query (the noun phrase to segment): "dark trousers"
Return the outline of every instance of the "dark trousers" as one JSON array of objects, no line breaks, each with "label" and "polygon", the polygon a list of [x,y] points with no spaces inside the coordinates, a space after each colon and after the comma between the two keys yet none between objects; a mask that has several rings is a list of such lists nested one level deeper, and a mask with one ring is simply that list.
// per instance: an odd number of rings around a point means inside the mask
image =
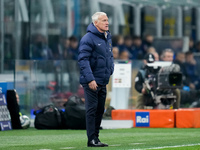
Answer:
[{"label": "dark trousers", "polygon": [[105,108],[103,107],[105,106],[106,94],[107,90],[106,89],[106,85],[103,86],[99,85],[96,91],[91,90],[88,85],[83,85],[85,97],[86,116],[86,129],[87,131],[88,141],[90,141],[94,139],[99,137],[99,130],[102,118],[104,111]]}]

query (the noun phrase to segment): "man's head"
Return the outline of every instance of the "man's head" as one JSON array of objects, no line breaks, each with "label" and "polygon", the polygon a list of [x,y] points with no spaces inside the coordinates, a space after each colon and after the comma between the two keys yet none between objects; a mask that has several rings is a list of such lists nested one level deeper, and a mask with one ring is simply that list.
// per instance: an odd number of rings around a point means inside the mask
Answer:
[{"label": "man's head", "polygon": [[69,37],[70,44],[69,42],[71,48],[76,49],[78,46],[78,39],[74,36],[73,36]]},{"label": "man's head", "polygon": [[154,40],[154,39],[153,35],[149,34],[148,34],[146,35],[145,36],[145,40],[148,44],[152,44]]},{"label": "man's head", "polygon": [[147,48],[147,53],[152,53],[156,52],[156,49],[152,46],[151,46]]},{"label": "man's head", "polygon": [[132,38],[130,35],[128,35],[124,37],[124,42],[125,46],[130,47],[131,47],[133,43]]},{"label": "man's head", "polygon": [[129,52],[126,50],[122,50],[124,51],[121,51],[119,55],[119,59],[124,60],[129,60]]},{"label": "man's head", "polygon": [[94,25],[95,25],[98,30],[98,31],[103,33],[109,30],[109,28],[108,24],[109,26],[107,14],[103,12],[96,12],[92,17],[92,21]]},{"label": "man's head", "polygon": [[155,58],[153,54],[151,53],[149,53],[145,55],[144,60],[144,64],[151,63],[153,63],[155,60]]},{"label": "man's head", "polygon": [[192,52],[189,51],[185,53],[185,61],[190,64],[196,65],[196,59],[195,61],[194,56]]},{"label": "man's head", "polygon": [[166,49],[162,52],[161,57],[162,61],[168,61],[172,62],[173,61],[174,51],[173,53],[172,49]]},{"label": "man's head", "polygon": [[133,45],[137,47],[140,47],[142,44],[142,38],[141,40],[140,36],[134,36],[133,39]]},{"label": "man's head", "polygon": [[118,59],[119,57],[119,48],[115,46],[115,48],[114,46],[112,51],[113,53],[113,57],[114,59]]},{"label": "man's head", "polygon": [[153,56],[154,54],[155,60],[155,61],[159,61],[159,54],[156,52],[152,52]]},{"label": "man's head", "polygon": [[180,52],[176,54],[176,58],[175,59],[180,62],[183,63],[185,62],[185,53],[181,52]]}]

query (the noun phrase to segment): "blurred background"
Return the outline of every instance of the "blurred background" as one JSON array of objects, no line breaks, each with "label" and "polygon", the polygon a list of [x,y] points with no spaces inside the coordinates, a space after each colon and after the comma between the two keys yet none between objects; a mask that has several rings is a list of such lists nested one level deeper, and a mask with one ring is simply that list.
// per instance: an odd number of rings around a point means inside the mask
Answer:
[{"label": "blurred background", "polygon": [[[163,50],[170,47],[175,53],[174,61],[180,52],[184,54],[180,61],[191,64],[194,69],[186,72],[188,76],[199,77],[200,71],[200,0],[104,0],[0,0],[0,80],[8,83],[8,88],[14,88],[19,95],[20,101],[21,111],[27,115],[32,114],[33,110],[40,108],[50,103],[52,103],[61,108],[70,96],[75,94],[84,99],[82,87],[79,84],[79,72],[77,64],[78,49],[79,41],[86,32],[86,28],[91,22],[91,17],[95,12],[100,11],[106,12],[109,18],[109,28],[113,38],[113,50],[115,60],[129,60],[132,62],[131,87],[128,92],[128,109],[135,109],[135,101],[137,93],[134,87],[134,79],[137,73],[138,69],[142,67],[144,55],[149,52],[154,51],[158,53],[158,59]],[[108,93],[106,103],[106,107],[108,107],[112,98],[112,81],[108,86]],[[198,78],[192,84],[196,86],[185,85],[187,91],[189,89],[199,90]],[[193,100],[189,100],[183,103],[181,107],[191,107]],[[190,51],[190,56],[187,55]]]}]

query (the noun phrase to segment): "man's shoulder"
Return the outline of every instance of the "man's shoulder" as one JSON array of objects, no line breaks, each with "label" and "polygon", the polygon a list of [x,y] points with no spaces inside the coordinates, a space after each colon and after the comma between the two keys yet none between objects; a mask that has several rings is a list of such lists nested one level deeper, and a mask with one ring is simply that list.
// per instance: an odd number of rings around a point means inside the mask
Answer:
[{"label": "man's shoulder", "polygon": [[91,32],[87,32],[82,38],[81,41],[88,42],[92,41],[93,40],[92,35],[92,33]]}]

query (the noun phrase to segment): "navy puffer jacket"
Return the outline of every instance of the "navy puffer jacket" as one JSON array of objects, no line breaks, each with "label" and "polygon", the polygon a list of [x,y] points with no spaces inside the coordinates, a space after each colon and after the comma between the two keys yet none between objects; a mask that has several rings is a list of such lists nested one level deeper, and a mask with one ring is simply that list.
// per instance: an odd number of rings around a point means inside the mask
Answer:
[{"label": "navy puffer jacket", "polygon": [[83,84],[88,84],[90,81],[94,80],[98,83],[96,84],[104,85],[108,84],[110,76],[113,72],[114,68],[113,58],[112,49],[112,44],[111,35],[108,31],[107,33],[107,37],[106,39],[104,33],[99,32],[92,22],[88,27],[87,29],[87,33],[83,36],[80,42],[79,51],[78,62],[80,69],[80,83]]}]

